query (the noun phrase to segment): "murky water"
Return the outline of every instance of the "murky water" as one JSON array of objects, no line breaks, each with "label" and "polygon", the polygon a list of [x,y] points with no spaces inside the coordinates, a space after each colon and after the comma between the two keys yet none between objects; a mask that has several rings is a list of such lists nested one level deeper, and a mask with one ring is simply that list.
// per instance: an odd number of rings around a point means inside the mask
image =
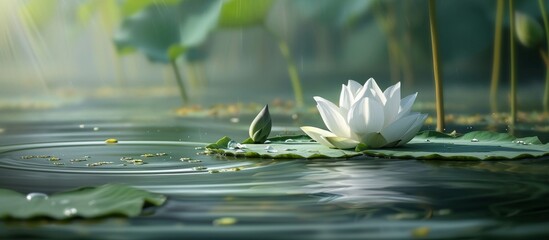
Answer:
[{"label": "murky water", "polygon": [[[71,238],[90,239],[122,239],[179,238],[186,236],[196,239],[247,239],[268,238],[303,239],[401,239],[416,237],[439,239],[520,238],[533,239],[549,235],[549,166],[548,159],[494,162],[450,162],[378,159],[362,157],[337,160],[295,160],[237,159],[196,154],[202,143],[192,142],[182,138],[211,142],[221,135],[241,136],[243,131],[237,126],[218,127],[216,120],[164,124],[162,128],[135,124],[128,125],[96,122],[82,126],[78,123],[13,124],[5,127],[0,152],[0,187],[13,189],[24,193],[37,192],[52,193],[78,187],[111,183],[122,183],[167,195],[169,199],[165,205],[147,210],[145,216],[129,219],[74,220],[69,222],[27,221],[7,221],[0,224],[0,237],[10,239],[35,237],[57,239]],[[120,141],[116,144],[106,144],[103,140],[114,137]],[[129,158],[143,160],[136,166]]]}]

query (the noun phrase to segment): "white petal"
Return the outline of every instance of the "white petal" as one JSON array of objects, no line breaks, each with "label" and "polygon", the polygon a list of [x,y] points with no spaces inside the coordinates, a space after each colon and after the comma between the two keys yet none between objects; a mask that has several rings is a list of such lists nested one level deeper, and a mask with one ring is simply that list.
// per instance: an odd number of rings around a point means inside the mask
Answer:
[{"label": "white petal", "polygon": [[317,107],[324,122],[327,128],[333,133],[338,136],[343,137],[350,137],[350,130],[348,125],[344,118],[341,114],[339,109],[336,105],[329,101],[321,97],[313,97],[317,103]]},{"label": "white petal", "polygon": [[327,141],[322,137],[331,137],[336,136],[336,135],[328,131],[319,128],[308,126],[304,126],[299,128],[304,132],[310,137],[319,143],[323,145],[332,148],[336,147],[329,142]]},{"label": "white petal", "polygon": [[337,137],[322,137],[336,148],[343,149],[348,149],[355,148],[358,144],[360,142],[347,138],[339,137],[335,136]]},{"label": "white petal", "polygon": [[373,99],[369,98],[363,98],[353,105],[349,111],[347,118],[349,126],[353,132],[358,135],[362,135],[374,132],[378,132],[382,129],[384,121],[384,110],[381,104],[377,101]]},{"label": "white petal", "polygon": [[396,118],[396,119],[401,118],[409,114],[411,110],[413,104],[416,98],[418,93],[417,92],[414,94],[412,94],[408,96],[401,100],[400,104],[400,108],[399,113]]},{"label": "white petal", "polygon": [[340,95],[339,103],[339,107],[348,110],[352,104],[353,96],[350,92],[348,87],[346,85],[342,84],[342,87]]},{"label": "white petal", "polygon": [[397,141],[402,139],[405,134],[413,125],[417,119],[419,115],[417,112],[416,114],[412,114],[396,120],[392,123],[384,128],[381,132],[381,133],[387,141],[388,142],[392,142]]},{"label": "white petal", "polygon": [[368,97],[371,98],[375,99],[383,105],[387,102],[385,96],[373,78],[370,78],[358,92],[354,100],[355,103],[359,101],[360,99]]},{"label": "white petal", "polygon": [[362,85],[359,83],[353,80],[348,80],[347,88],[348,88],[350,93],[351,93],[353,97],[356,96],[357,92],[362,88]]},{"label": "white petal", "polygon": [[398,114],[399,112],[401,99],[400,98],[400,82],[398,82],[398,83],[388,88],[384,91],[384,94],[387,100],[387,101],[384,107],[385,111],[384,126],[388,126],[391,123],[396,120],[395,118]]},{"label": "white petal", "polygon": [[427,114],[419,114],[419,115],[416,120],[409,129],[402,137],[401,140],[397,146],[401,146],[407,143],[415,137],[423,125],[424,122],[427,117]]}]

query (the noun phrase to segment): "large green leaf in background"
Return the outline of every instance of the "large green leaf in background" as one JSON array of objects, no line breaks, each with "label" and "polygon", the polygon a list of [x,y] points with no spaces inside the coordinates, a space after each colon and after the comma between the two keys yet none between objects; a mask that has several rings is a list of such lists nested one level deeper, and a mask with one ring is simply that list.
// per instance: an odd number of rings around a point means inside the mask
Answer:
[{"label": "large green leaf in background", "polygon": [[[142,9],[125,18],[122,23],[120,28],[115,37],[115,42],[119,50],[124,52],[128,49],[136,49],[146,55],[150,60],[167,63],[174,59],[174,47],[179,50],[183,49],[187,49],[198,46],[204,42],[207,36],[216,25],[220,14],[222,4],[222,0],[193,0],[191,1],[170,1],[161,3],[144,1],[137,6],[129,7],[129,12],[134,11],[142,6]],[[175,51],[182,54],[186,51]]]},{"label": "large green leaf in background", "polygon": [[92,218],[111,216],[122,216],[131,217],[138,216],[141,212],[145,204],[156,205],[161,205],[167,200],[164,195],[153,193],[123,185],[109,184],[97,187],[87,187],[51,195],[47,199],[41,198],[36,198],[28,200],[26,195],[7,189],[0,189],[0,218],[31,219],[29,218],[46,217],[59,220],[77,217]]},{"label": "large green leaf in background", "polygon": [[301,136],[288,137],[272,139],[270,144],[247,144],[245,149],[227,149],[227,144],[230,139],[225,137],[207,147],[211,152],[230,156],[253,158],[267,158],[288,159],[303,158],[307,159],[322,158],[346,158],[363,155],[386,158],[433,160],[497,160],[514,159],[537,158],[549,156],[549,144],[542,144],[537,137],[521,138],[520,139],[504,133],[496,133],[483,131],[473,132],[458,137],[431,131],[421,133],[406,145],[400,148],[370,149],[363,145],[359,145],[355,151],[351,150],[330,149],[317,143],[313,143],[308,139]]}]

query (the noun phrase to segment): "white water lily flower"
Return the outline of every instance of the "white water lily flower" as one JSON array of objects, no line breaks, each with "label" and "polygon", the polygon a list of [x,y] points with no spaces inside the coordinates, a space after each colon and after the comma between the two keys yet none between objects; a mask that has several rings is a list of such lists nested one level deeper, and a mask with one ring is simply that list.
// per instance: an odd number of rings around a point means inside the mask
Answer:
[{"label": "white water lily flower", "polygon": [[400,82],[382,91],[372,77],[363,86],[353,80],[349,80],[347,85],[343,84],[339,101],[339,107],[324,98],[316,96],[317,107],[324,122],[329,131],[314,127],[306,126],[300,128],[313,139],[323,145],[333,148],[347,149],[356,147],[360,142],[371,148],[393,147],[401,146],[410,141],[418,132],[428,115],[410,111],[418,93],[413,94],[401,99],[400,92]]}]

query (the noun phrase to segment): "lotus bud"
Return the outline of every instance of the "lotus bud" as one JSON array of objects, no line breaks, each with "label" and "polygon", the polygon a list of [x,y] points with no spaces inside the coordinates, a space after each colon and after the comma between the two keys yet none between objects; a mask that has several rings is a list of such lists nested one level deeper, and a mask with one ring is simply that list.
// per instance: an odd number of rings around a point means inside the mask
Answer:
[{"label": "lotus bud", "polygon": [[534,47],[538,47],[544,38],[544,32],[542,26],[535,20],[529,16],[523,13],[517,12],[515,14],[515,28],[517,37],[520,43],[525,46],[530,48]]},{"label": "lotus bud", "polygon": [[253,143],[262,143],[266,141],[271,131],[272,123],[270,115],[268,108],[268,105],[265,105],[265,106],[259,113],[255,118],[251,124],[249,130],[249,134],[250,138],[255,142]]}]

